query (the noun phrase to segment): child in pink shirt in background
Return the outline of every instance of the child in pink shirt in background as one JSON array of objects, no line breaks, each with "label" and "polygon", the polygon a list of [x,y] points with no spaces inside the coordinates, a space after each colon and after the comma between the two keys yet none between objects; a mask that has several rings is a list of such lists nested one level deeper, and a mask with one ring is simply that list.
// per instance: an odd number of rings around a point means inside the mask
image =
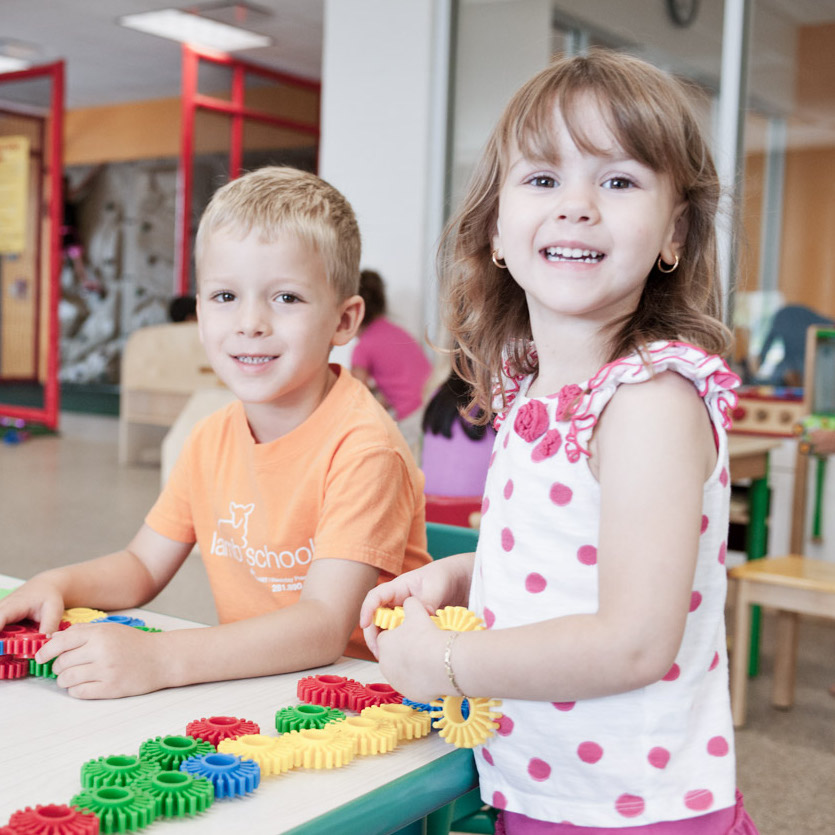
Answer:
[{"label": "child in pink shirt in background", "polygon": [[360,294],[365,302],[365,315],[360,327],[358,339],[351,358],[352,373],[372,388],[383,405],[398,422],[417,412],[423,404],[423,389],[431,373],[432,367],[421,346],[411,334],[386,318],[387,306],[383,278],[374,270],[362,270],[360,278]]}]

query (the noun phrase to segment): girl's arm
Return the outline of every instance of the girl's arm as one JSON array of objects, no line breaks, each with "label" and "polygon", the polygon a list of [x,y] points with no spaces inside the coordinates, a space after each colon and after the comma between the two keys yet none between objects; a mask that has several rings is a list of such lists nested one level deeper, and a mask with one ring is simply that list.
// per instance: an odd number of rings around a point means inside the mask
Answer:
[{"label": "girl's arm", "polygon": [[[690,382],[673,373],[664,373],[645,383],[621,387],[610,402],[597,429],[592,450],[601,489],[601,525],[598,551],[599,609],[595,614],[572,615],[517,628],[461,633],[449,656],[459,688],[468,695],[569,702],[637,689],[662,678],[672,666],[681,641],[688,612],[700,532],[703,484],[715,465],[716,452],[706,407]],[[381,667],[392,685],[410,698],[421,702],[452,691],[443,661],[447,638],[417,606],[409,607],[404,625],[378,637]]]}]

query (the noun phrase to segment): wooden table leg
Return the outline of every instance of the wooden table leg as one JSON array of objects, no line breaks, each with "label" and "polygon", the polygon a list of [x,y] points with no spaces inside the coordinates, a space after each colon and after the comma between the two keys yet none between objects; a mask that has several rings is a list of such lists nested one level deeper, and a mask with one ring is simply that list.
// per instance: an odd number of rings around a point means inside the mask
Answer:
[{"label": "wooden table leg", "polygon": [[780,610],[777,614],[774,674],[772,686],[772,704],[777,708],[787,709],[793,706],[795,686],[796,660],[798,633],[798,613]]},{"label": "wooden table leg", "polygon": [[748,649],[750,641],[750,617],[747,580],[736,580],[736,599],[734,617],[734,628],[730,658],[730,684],[732,716],[734,727],[740,727],[744,725],[746,713],[746,697],[748,673]]}]

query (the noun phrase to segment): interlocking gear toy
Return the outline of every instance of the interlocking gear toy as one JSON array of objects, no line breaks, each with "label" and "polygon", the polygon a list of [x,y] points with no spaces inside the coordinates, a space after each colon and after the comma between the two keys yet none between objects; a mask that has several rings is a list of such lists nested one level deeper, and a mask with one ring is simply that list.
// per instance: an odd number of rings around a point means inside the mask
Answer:
[{"label": "interlocking gear toy", "polygon": [[216,799],[235,797],[251,793],[259,786],[261,773],[258,764],[252,760],[244,760],[233,754],[213,752],[205,755],[190,757],[180,763],[180,770],[195,776],[205,778],[213,785]]},{"label": "interlocking gear toy", "polygon": [[333,675],[313,675],[300,678],[297,684],[297,695],[300,701],[311,704],[340,709],[352,709],[353,695],[356,690],[363,688],[362,684],[346,677]]},{"label": "interlocking gear toy", "polygon": [[39,632],[37,625],[30,621],[22,621],[17,623],[7,624],[0,632],[0,654],[14,655],[24,658],[32,658],[37,652],[49,639],[45,634]]},{"label": "interlocking gear toy", "polygon": [[8,679],[7,680],[23,678],[29,675],[29,659],[21,658],[17,656],[7,655],[0,655],[0,680]]},{"label": "interlocking gear toy", "polygon": [[97,835],[101,831],[98,817],[91,812],[82,811],[65,804],[47,804],[18,810],[11,815],[8,827],[0,827],[0,835],[7,833],[14,835]]},{"label": "interlocking gear toy", "polygon": [[417,739],[428,735],[431,730],[431,722],[428,714],[403,704],[383,704],[365,708],[359,715],[364,718],[368,718],[381,722],[390,722],[395,726],[400,740],[408,740]]},{"label": "interlocking gear toy", "polygon": [[182,761],[190,757],[205,755],[216,751],[215,746],[206,741],[195,739],[189,736],[169,735],[149,739],[140,744],[139,755],[141,759],[157,764],[164,770],[178,770]]},{"label": "interlocking gear toy", "polygon": [[259,765],[262,777],[280,774],[290,770],[294,767],[294,751],[282,742],[283,737],[275,737],[259,734],[252,734],[221,740],[218,745],[218,752],[237,755],[242,759],[252,760]]},{"label": "interlocking gear toy", "polygon": [[66,621],[70,624],[85,623],[93,621],[102,618],[107,617],[108,613],[100,610],[83,607],[76,607],[65,610],[62,616],[62,621]]},{"label": "interlocking gear toy", "polygon": [[317,769],[330,769],[342,767],[352,761],[356,752],[356,741],[351,737],[340,734],[338,730],[339,723],[333,723],[323,728],[309,728],[287,733],[282,740],[294,754],[294,766]]},{"label": "interlocking gear toy", "polygon": [[104,834],[132,832],[149,825],[156,817],[156,802],[150,794],[138,789],[133,785],[127,786],[109,786],[96,789],[86,789],[72,798],[70,803],[83,811],[90,811],[99,818],[100,830]]},{"label": "interlocking gear toy", "polygon": [[95,623],[114,623],[134,627],[143,627],[146,625],[144,620],[126,615],[111,614],[104,617],[98,617],[91,621]]},{"label": "interlocking gear toy", "polygon": [[345,718],[345,714],[340,710],[319,705],[312,705],[302,704],[283,708],[275,713],[275,727],[280,734],[296,730],[320,728],[333,721]]},{"label": "interlocking gear toy", "polygon": [[150,777],[138,780],[133,784],[137,790],[144,791],[155,799],[155,816],[167,818],[194,816],[207,810],[215,800],[215,788],[210,781],[202,777],[196,777],[184,771],[161,771]]},{"label": "interlocking gear toy", "polygon": [[186,727],[186,735],[204,740],[217,747],[221,740],[238,737],[243,735],[260,734],[260,728],[255,722],[230,716],[213,716],[206,718],[192,720]]},{"label": "interlocking gear toy", "polygon": [[[440,710],[440,716],[433,712],[431,719],[440,736],[455,747],[474,748],[494,734],[502,714],[495,709],[501,706],[501,700],[485,698],[473,698],[457,696],[446,696],[427,705],[415,706],[422,709]],[[452,631],[478,631],[486,628],[483,620],[466,608],[449,606],[438,610],[432,620],[442,629]],[[374,615],[374,623],[380,628],[396,628],[404,619],[402,607],[391,609],[378,608]]]},{"label": "interlocking gear toy", "polygon": [[334,723],[338,733],[354,740],[356,753],[365,756],[386,753],[394,749],[398,743],[398,733],[394,723],[387,720],[381,722],[366,715],[348,717],[344,720]]},{"label": "interlocking gear toy", "polygon": [[161,770],[161,766],[157,763],[148,760],[144,760],[135,755],[110,755],[92,759],[84,763],[81,768],[81,784],[83,788],[98,788],[106,786],[124,786],[142,779],[150,778]]}]

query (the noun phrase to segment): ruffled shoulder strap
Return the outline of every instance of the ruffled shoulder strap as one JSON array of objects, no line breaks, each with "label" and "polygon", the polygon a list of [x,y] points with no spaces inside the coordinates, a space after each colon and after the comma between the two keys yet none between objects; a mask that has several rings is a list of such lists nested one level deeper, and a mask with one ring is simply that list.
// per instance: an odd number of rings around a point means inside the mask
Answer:
[{"label": "ruffled shoulder strap", "polygon": [[731,414],[737,403],[736,389],[742,381],[731,371],[723,359],[688,343],[661,341],[650,344],[645,354],[634,353],[605,365],[590,379],[570,415],[571,426],[566,436],[566,453],[570,460],[577,460],[583,455],[587,455],[590,437],[603,409],[620,385],[645,382],[656,374],[671,370],[692,381],[706,405],[713,423],[727,430],[731,425]]},{"label": "ruffled shoulder strap", "polygon": [[[494,382],[492,394],[492,409],[495,416],[493,422],[494,427],[497,431],[506,418],[520,391],[530,376],[526,374],[514,374],[510,367],[510,350],[505,348],[501,376]],[[526,357],[530,365],[536,366],[537,354],[536,349],[532,341],[527,341],[525,347]]]}]

